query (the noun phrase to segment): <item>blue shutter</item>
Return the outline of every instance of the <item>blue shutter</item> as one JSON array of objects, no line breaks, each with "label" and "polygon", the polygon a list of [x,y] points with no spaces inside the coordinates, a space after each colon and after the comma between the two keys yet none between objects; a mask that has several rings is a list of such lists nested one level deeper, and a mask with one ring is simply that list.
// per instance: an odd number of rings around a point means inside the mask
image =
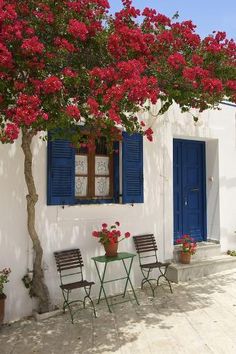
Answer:
[{"label": "blue shutter", "polygon": [[130,135],[125,132],[123,133],[122,150],[122,199],[123,203],[143,203],[144,199],[143,194],[143,136],[137,133]]},{"label": "blue shutter", "polygon": [[119,182],[120,184],[119,171],[119,142],[115,142],[113,147],[114,149],[113,155],[114,175],[114,187],[113,185],[114,191],[114,201],[115,203],[119,203],[120,189]]},{"label": "blue shutter", "polygon": [[47,194],[47,205],[71,205],[75,203],[75,151],[70,142],[65,140],[53,140],[55,141],[48,140],[48,168],[47,173],[48,177]]}]

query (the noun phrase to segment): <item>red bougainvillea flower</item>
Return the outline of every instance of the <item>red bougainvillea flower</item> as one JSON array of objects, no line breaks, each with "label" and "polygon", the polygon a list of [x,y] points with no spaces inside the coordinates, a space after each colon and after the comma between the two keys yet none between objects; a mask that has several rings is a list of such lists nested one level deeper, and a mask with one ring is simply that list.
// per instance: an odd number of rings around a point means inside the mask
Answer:
[{"label": "red bougainvillea flower", "polygon": [[28,39],[24,39],[22,43],[21,47],[24,53],[29,54],[42,54],[43,51],[45,47],[44,47],[43,43],[40,42],[38,37],[36,36],[33,37]]},{"label": "red bougainvillea flower", "polygon": [[[74,125],[81,116],[90,131],[97,131],[110,142],[116,140],[118,133],[113,130],[118,126],[129,132],[141,132],[149,141],[153,140],[151,131],[147,129],[141,119],[135,119],[140,108],[148,110],[146,103],[155,104],[159,98],[163,102],[161,113],[165,112],[174,101],[185,111],[193,107],[203,110],[214,106],[223,99],[236,100],[235,70],[236,46],[234,40],[227,40],[225,32],[216,32],[202,40],[196,32],[196,26],[190,21],[177,21],[146,7],[142,12],[134,6],[131,0],[123,0],[123,9],[108,17],[109,0],[101,0],[61,1],[57,8],[52,0],[44,2],[31,1],[0,0],[0,71],[1,87],[4,97],[1,101],[0,137],[5,137],[5,128],[7,123],[14,123],[21,129],[25,127],[34,131],[51,129],[70,125]],[[36,108],[29,104],[20,105],[17,101],[20,94],[39,97],[40,102]],[[80,144],[83,139],[81,133],[73,137],[73,142]],[[86,142],[91,149],[93,144]]]},{"label": "red bougainvillea flower", "polygon": [[11,123],[7,123],[5,130],[6,137],[11,141],[13,141],[17,139],[19,134],[19,129],[15,124]]},{"label": "red bougainvillea flower", "polygon": [[77,39],[78,38],[83,41],[85,41],[87,37],[88,31],[87,27],[86,27],[85,23],[79,21],[75,19],[70,19],[69,22],[69,24],[67,28],[68,33],[70,33],[73,37]]},{"label": "red bougainvillea flower", "polygon": [[146,129],[144,133],[149,141],[153,141],[153,130],[151,128],[147,128],[149,129]]},{"label": "red bougainvillea flower", "polygon": [[7,68],[11,68],[12,66],[12,54],[3,43],[0,42],[0,68],[3,67]]},{"label": "red bougainvillea flower", "polygon": [[204,91],[215,92],[213,91],[220,92],[223,90],[223,85],[221,80],[214,78],[216,79],[208,78],[204,78],[203,80],[202,78],[202,83]]},{"label": "red bougainvillea flower", "polygon": [[167,60],[168,64],[169,64],[175,69],[179,69],[180,67],[185,65],[186,63],[185,59],[182,54],[178,53],[175,53],[175,54],[169,56]]},{"label": "red bougainvillea flower", "polygon": [[87,101],[87,104],[92,115],[93,114],[95,116],[99,116],[101,112],[99,110],[99,106],[98,102],[94,99],[95,98],[89,97]]},{"label": "red bougainvillea flower", "polygon": [[74,78],[78,77],[78,75],[75,71],[68,67],[64,68],[62,71],[63,75],[68,76],[66,77]]},{"label": "red bougainvillea flower", "polygon": [[236,80],[230,80],[226,82],[226,86],[230,89],[236,91]]},{"label": "red bougainvillea flower", "polygon": [[73,105],[68,105],[66,108],[66,112],[68,115],[69,116],[76,119],[77,120],[81,119],[80,118],[80,111],[77,106]]},{"label": "red bougainvillea flower", "polygon": [[54,40],[54,44],[60,48],[72,53],[76,51],[76,49],[75,45],[66,39],[64,38],[56,37]]},{"label": "red bougainvillea flower", "polygon": [[46,94],[54,93],[61,90],[63,86],[62,82],[61,81],[58,77],[55,76],[51,76],[44,80],[43,85],[43,89]]}]

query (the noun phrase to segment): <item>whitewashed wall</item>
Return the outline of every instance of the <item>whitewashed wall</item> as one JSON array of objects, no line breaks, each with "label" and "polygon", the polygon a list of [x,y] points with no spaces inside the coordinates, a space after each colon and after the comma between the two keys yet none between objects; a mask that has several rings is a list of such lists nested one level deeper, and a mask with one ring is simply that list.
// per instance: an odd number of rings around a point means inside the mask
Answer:
[{"label": "whitewashed wall", "polygon": [[[46,205],[46,143],[35,137],[33,150],[34,154],[34,171],[37,189],[39,194],[39,201],[37,205],[37,228],[44,251],[44,264],[46,281],[49,287],[52,303],[57,304],[61,303],[61,295],[58,285],[58,280],[53,255],[53,251],[75,247],[79,247],[83,254],[86,278],[93,280],[97,283],[92,296],[97,297],[98,287],[98,280],[91,257],[105,253],[102,247],[91,235],[92,230],[100,226],[102,222],[112,223],[119,220],[123,231],[129,231],[133,234],[152,233],[156,235],[161,260],[172,258],[173,246],[173,138],[182,138],[206,141],[207,179],[207,218],[208,238],[220,240],[223,252],[229,248],[236,249],[236,112],[234,107],[222,105],[222,111],[207,111],[199,116],[199,122],[195,127],[191,114],[181,114],[177,106],[173,106],[165,115],[158,118],[154,117],[158,107],[152,110],[152,114],[146,114],[146,119],[156,132],[153,144],[145,140],[144,147],[144,159],[145,203],[133,205],[92,205],[57,207]],[[0,269],[4,267],[11,267],[12,271],[9,283],[5,287],[7,296],[5,322],[15,320],[24,316],[30,315],[35,304],[29,297],[21,279],[26,272],[27,268],[32,269],[32,247],[26,228],[26,204],[25,199],[26,189],[23,174],[23,157],[19,140],[16,144],[6,146],[0,145]],[[136,287],[140,285],[141,276],[136,258],[132,273],[132,279]],[[119,244],[119,250],[134,252],[132,239],[128,239]],[[120,272],[119,264],[115,263],[109,270],[108,275]],[[121,286],[117,283],[109,291],[116,292],[121,290]]]}]

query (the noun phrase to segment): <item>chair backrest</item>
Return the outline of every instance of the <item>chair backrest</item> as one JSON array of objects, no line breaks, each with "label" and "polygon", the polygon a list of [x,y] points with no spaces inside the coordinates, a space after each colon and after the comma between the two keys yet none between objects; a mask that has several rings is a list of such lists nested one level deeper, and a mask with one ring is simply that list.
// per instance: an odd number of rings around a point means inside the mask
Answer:
[{"label": "chair backrest", "polygon": [[142,261],[143,258],[147,258],[154,257],[156,262],[158,261],[157,256],[157,250],[158,250],[155,238],[153,234],[145,234],[143,235],[133,236],[134,244],[135,244],[136,252],[138,253],[139,257],[140,264],[145,264]]},{"label": "chair backrest", "polygon": [[71,250],[66,250],[54,252],[55,259],[56,261],[57,269],[60,275],[61,283],[63,283],[63,278],[66,277],[80,274],[82,280],[83,280],[82,267],[84,266],[80,249],[69,249]]}]

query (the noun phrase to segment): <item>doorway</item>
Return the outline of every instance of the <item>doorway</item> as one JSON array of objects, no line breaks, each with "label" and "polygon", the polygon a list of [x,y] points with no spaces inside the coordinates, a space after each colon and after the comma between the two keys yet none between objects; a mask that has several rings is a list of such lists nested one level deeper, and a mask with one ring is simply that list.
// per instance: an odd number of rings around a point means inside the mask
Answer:
[{"label": "doorway", "polygon": [[184,234],[188,234],[198,242],[205,241],[207,238],[206,223],[206,187],[205,142],[179,139],[174,139],[173,146],[173,179],[174,183],[173,187],[174,193],[174,242],[175,244],[177,239]]}]

